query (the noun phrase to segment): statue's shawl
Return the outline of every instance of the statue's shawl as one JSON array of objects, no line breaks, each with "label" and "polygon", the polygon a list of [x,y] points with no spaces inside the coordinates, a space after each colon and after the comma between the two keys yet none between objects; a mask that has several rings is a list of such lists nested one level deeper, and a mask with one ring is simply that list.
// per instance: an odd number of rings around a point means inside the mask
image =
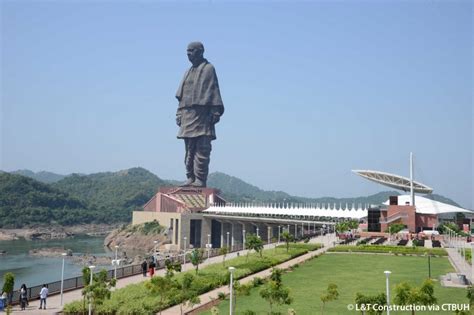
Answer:
[{"label": "statue's shawl", "polygon": [[[214,66],[205,59],[196,69],[197,73],[196,74],[192,92],[192,105],[211,106],[217,106],[222,107],[218,110],[222,113],[224,112],[224,108],[220,93],[218,81]],[[188,76],[190,71],[190,69],[186,71],[186,72],[177,92],[176,97],[179,101],[181,101],[183,92],[184,83]],[[185,106],[180,103],[179,107]]]}]

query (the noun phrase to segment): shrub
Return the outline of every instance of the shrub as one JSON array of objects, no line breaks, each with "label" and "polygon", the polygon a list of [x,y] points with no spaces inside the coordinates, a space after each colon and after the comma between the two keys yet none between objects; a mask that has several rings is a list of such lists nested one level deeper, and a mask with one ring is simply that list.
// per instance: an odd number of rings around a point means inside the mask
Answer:
[{"label": "shrub", "polygon": [[223,292],[218,292],[218,299],[223,300],[227,299],[226,298],[226,294]]},{"label": "shrub", "polygon": [[262,278],[258,277],[254,277],[252,281],[252,283],[253,287],[257,287],[263,284],[264,282],[264,280]]}]

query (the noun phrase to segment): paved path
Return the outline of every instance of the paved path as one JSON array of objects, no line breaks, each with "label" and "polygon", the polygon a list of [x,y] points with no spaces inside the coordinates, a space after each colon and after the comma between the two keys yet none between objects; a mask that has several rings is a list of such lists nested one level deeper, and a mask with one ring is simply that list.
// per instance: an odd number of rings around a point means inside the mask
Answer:
[{"label": "paved path", "polygon": [[455,268],[457,273],[464,274],[468,280],[469,279],[472,283],[473,278],[471,265],[469,264],[455,248],[445,248],[448,253],[450,262]]},{"label": "paved path", "polygon": [[[311,243],[323,243],[324,247],[320,249],[295,258],[283,263],[276,266],[277,268],[286,269],[291,266],[298,264],[307,260],[312,257],[320,254],[324,252],[329,248],[333,246],[333,242],[334,238],[332,235],[327,235],[322,237],[318,237],[311,239]],[[229,286],[224,286],[219,288],[218,288],[199,296],[201,303],[193,306],[192,308],[183,308],[183,313],[196,309],[212,300],[217,299],[220,292],[227,294],[229,294]],[[265,270],[241,279],[240,278],[240,283],[245,284],[251,282],[255,277],[266,278],[271,275],[271,268]],[[170,308],[163,311],[162,312],[163,315],[180,315],[181,313],[179,304],[175,306]]]},{"label": "paved path", "polygon": [[[62,310],[60,294],[48,297],[47,302],[47,310],[39,310],[39,299],[33,300],[30,301],[29,305],[25,311],[20,310],[20,305],[14,305],[12,313],[16,315],[50,315],[56,314]],[[120,279],[118,279],[116,287],[118,288],[122,288],[130,284],[139,283],[149,279],[149,277],[143,277],[141,274]],[[77,289],[69,292],[65,292],[63,296],[63,305],[77,300],[82,300],[82,289]],[[222,262],[222,256],[214,256],[199,266],[201,268],[209,264],[218,263]],[[227,254],[227,260],[236,257],[238,252],[239,255],[246,255],[247,250],[244,250]],[[195,268],[191,263],[187,263],[182,268],[183,272]],[[156,275],[164,276],[166,270],[162,269],[155,272]],[[330,242],[329,235],[323,237],[323,241]],[[273,244],[265,245],[265,248],[273,248]],[[319,242],[317,240],[321,241],[321,237],[312,240],[312,242]],[[2,314],[1,310],[0,314]]]}]

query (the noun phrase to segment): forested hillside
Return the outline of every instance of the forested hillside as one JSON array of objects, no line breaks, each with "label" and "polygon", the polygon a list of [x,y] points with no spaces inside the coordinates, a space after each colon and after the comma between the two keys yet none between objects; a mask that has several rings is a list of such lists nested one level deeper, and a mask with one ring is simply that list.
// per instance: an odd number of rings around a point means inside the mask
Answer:
[{"label": "forested hillside", "polygon": [[51,186],[23,176],[7,173],[0,173],[0,227],[16,228],[26,226],[55,224],[64,225],[74,224],[77,222],[92,222],[101,219],[96,214],[88,210],[85,202],[73,197],[66,193],[53,188]]},{"label": "forested hillside", "polygon": [[[0,172],[0,227],[16,227],[57,224],[62,225],[73,225],[85,223],[103,223],[130,222],[132,211],[139,209],[155,194],[160,187],[176,185],[177,181],[165,181],[143,168],[132,168],[116,172],[108,172],[86,175],[72,174],[52,184],[42,183],[30,178],[14,174]],[[335,198],[331,197],[311,198],[293,196],[281,191],[266,191],[243,181],[239,178],[220,173],[213,173],[209,175],[208,186],[220,189],[223,197],[229,202],[264,202],[307,203],[342,204],[343,208],[346,204],[380,204],[387,200],[389,196],[400,194],[395,191],[385,191],[369,196],[350,198]],[[429,198],[451,204],[457,205],[454,201],[439,195],[430,195]],[[36,173],[25,171],[21,172],[31,175]]]}]

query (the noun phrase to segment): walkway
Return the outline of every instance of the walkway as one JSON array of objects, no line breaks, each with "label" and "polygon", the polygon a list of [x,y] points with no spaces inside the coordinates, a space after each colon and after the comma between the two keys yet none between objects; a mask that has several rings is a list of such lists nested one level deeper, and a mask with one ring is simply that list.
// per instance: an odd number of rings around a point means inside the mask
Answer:
[{"label": "walkway", "polygon": [[[292,266],[303,262],[313,257],[321,254],[334,245],[333,241],[334,239],[332,235],[327,235],[322,237],[321,236],[311,239],[311,243],[323,243],[324,247],[320,249],[295,258],[291,260],[287,261],[276,266],[277,268],[286,269]],[[220,292],[227,294],[229,294],[229,286],[224,286],[208,292],[199,296],[201,303],[195,305],[191,308],[183,308],[183,313],[191,311],[196,309],[206,304],[212,300],[216,300]],[[251,282],[255,277],[266,278],[270,276],[272,268],[270,268],[263,271],[257,273],[238,280],[240,283],[245,284]],[[177,305],[161,312],[164,315],[181,315],[180,305]]]},{"label": "walkway", "polygon": [[[60,294],[51,296],[47,300],[47,310],[39,310],[39,299],[33,300],[30,301],[29,305],[25,311],[20,310],[19,305],[14,306],[12,313],[16,315],[53,315],[58,313],[62,310]],[[139,283],[149,279],[149,277],[143,277],[141,274],[120,279],[117,280],[116,288],[122,288],[130,284]],[[82,300],[82,289],[78,289],[63,293],[63,305],[77,300]],[[200,268],[204,267],[209,264],[218,263],[222,262],[222,256],[214,256],[200,265]],[[320,236],[311,240],[311,242],[319,242],[324,241],[324,243],[329,245],[332,241],[329,235],[322,237]],[[246,255],[247,250],[244,250],[227,254],[227,260],[236,257],[238,253],[241,255]],[[194,266],[189,262],[181,268],[184,271],[194,269]],[[156,275],[164,276],[165,272],[164,268],[155,272]],[[273,244],[265,245],[265,248],[273,248]]]},{"label": "walkway", "polygon": [[457,248],[445,248],[448,253],[450,262],[455,268],[457,273],[459,273],[465,275],[467,279],[469,279],[472,284],[473,278],[473,268],[471,268],[471,266],[462,256],[456,249]]}]

